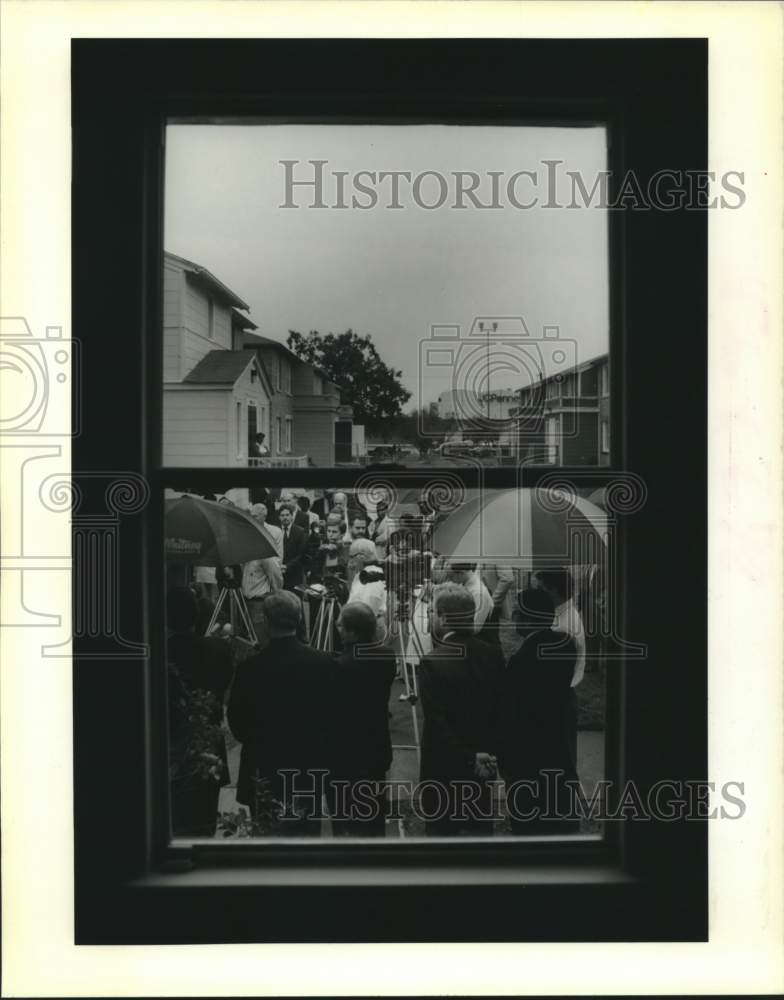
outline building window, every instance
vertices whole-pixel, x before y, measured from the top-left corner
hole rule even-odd
[[[607,362],[600,367],[600,396],[605,397],[609,395],[609,368]]]
[[[293,418],[287,416],[285,422],[285,449],[288,454],[292,451],[292,430]]]
[[[283,360],[282,363],[283,368],[282,387],[283,391],[288,394],[291,394],[291,363],[287,360]]]
[[[214,340],[215,326],[214,303],[212,298],[208,296],[207,303],[207,332],[209,339]]]
[[[253,403],[249,403],[247,407],[247,436],[248,456],[253,456],[257,454],[255,448],[255,442],[256,434],[259,432],[257,406]]]
[[[609,422],[608,420],[602,420],[600,425],[601,443],[601,452],[604,454],[608,454],[610,449],[609,442],[610,437]]]
[[[555,417],[547,418],[546,425],[546,437],[547,459],[547,464],[558,464],[558,455],[559,451],[558,444],[559,418]]]
[[[235,417],[235,431],[236,449],[237,457],[242,457],[242,404],[238,401],[236,404]]]
[[[95,671],[78,670],[77,683],[79,684],[78,698],[75,699],[79,710],[78,722],[81,724],[74,726],[79,761],[89,762],[90,767],[80,769],[88,773],[79,774],[80,768],[75,769],[81,783],[80,794],[77,796],[79,861],[95,854],[94,845],[105,843],[110,863],[114,864],[115,857],[119,857],[119,863],[124,864],[121,870],[123,877],[126,871],[135,871],[139,864],[136,858],[151,855],[155,860],[168,860],[165,843],[163,843],[163,837],[157,836],[160,825],[156,812],[150,818],[145,811],[142,816],[141,810],[148,808],[148,803],[159,801],[157,790],[165,784],[166,773],[153,772],[148,761],[154,759],[154,753],[160,740],[150,738],[150,734],[155,734],[155,716],[147,717],[147,698],[114,699],[118,704],[118,714],[122,725],[117,727],[105,727],[105,697],[88,686]],[[678,742],[678,735],[686,730],[684,723],[691,723],[695,705],[702,706],[701,679],[705,665],[701,662],[698,648],[698,656],[690,657],[691,649],[684,650],[681,647],[691,638],[698,644],[701,637],[700,623],[697,621],[698,616],[691,616],[682,631],[686,636],[678,633],[676,645],[668,628],[667,614],[669,610],[665,604],[660,604],[656,599],[656,589],[644,579],[640,583],[641,590],[646,586],[653,590],[653,599],[650,599],[650,590],[642,591],[639,599],[634,599],[635,621],[644,634],[637,634],[634,638],[649,639],[647,630],[652,629],[650,634],[655,635],[658,644],[656,665],[668,680],[677,673],[677,682],[687,686],[689,698],[674,699],[662,696],[663,685],[646,684],[646,677],[632,676],[635,672],[629,671],[629,686],[634,697],[629,699],[630,717],[624,731],[624,751],[628,750],[624,762],[634,778],[640,772],[644,778],[659,775],[655,766],[659,756],[661,756],[661,746],[651,747],[649,751],[644,739],[650,736],[650,726],[636,724],[640,721],[640,704],[645,702],[645,711],[649,713],[656,709],[662,713],[656,716],[658,722],[661,719],[661,725],[666,726],[673,733],[674,748],[668,743],[667,750],[669,757],[665,756],[664,760],[677,760],[679,774],[689,775],[703,772],[697,769],[701,763],[699,752],[690,750],[699,740],[688,742],[683,746]],[[152,584],[150,591],[149,608],[146,609],[145,621],[150,620],[151,628],[149,629],[152,650],[149,658],[138,657],[138,668],[135,660],[131,662],[128,670],[101,671],[107,677],[112,674],[112,680],[120,690],[129,689],[133,696],[138,691],[146,691],[145,685],[152,687],[156,696],[149,699],[153,707],[163,706],[163,711],[159,710],[157,718],[165,717],[165,691],[159,683],[162,673],[158,668],[162,662],[160,641],[160,605],[163,590],[163,573],[157,575],[149,572],[146,562],[139,560],[138,572],[146,574],[143,579]],[[143,240],[127,241],[125,233],[117,234],[110,228],[104,239],[82,239],[76,248],[77,252],[76,268],[75,321],[89,332],[91,325],[83,321],[90,318],[92,309],[95,309],[94,282],[94,272],[103,275],[107,283],[117,287],[119,292],[126,293],[128,289],[127,275],[124,272],[129,271],[137,279],[135,268],[115,269],[117,273],[107,269],[106,262],[101,260],[101,255],[112,256],[105,251],[108,243],[109,247],[124,246],[125,241],[143,246]],[[696,393],[675,391],[671,402],[677,409],[679,424],[684,428],[685,446],[688,446],[690,452],[701,437],[701,410],[694,405],[699,402],[703,370],[699,367],[699,350],[704,344],[702,307],[698,289],[693,293],[687,283],[683,296],[686,307],[684,321],[695,334],[691,339],[695,346],[692,348],[690,344],[680,345],[686,352],[687,361],[697,360],[698,363],[682,367],[687,371],[690,384],[692,380],[696,383]],[[648,398],[645,393],[650,392],[649,384],[659,380],[653,379],[650,372],[642,370],[642,362],[650,359],[655,363],[663,355],[657,339],[655,352],[649,345],[660,334],[656,323],[657,315],[649,318],[647,311],[638,307],[637,300],[630,302],[630,325],[635,335],[635,344],[638,346],[634,359],[637,361],[637,366],[629,370],[624,366],[623,377],[629,384],[628,395],[633,398],[638,393],[638,399],[642,397],[641,403],[631,410],[634,420],[626,435],[631,443],[631,457],[632,459],[639,453],[637,442],[645,436],[635,432],[640,430],[640,413],[644,411]],[[123,142],[119,143],[115,131],[109,129],[108,138],[104,134],[104,129],[99,130],[91,122],[101,120],[95,112],[94,104],[87,103],[88,111],[94,112],[91,117],[81,112],[80,127],[75,129],[75,162],[80,172],[81,189],[92,193],[90,197],[96,201],[99,209],[108,199],[100,183],[89,183],[101,178],[95,162],[100,159],[94,153],[103,150],[103,143],[113,144],[114,162],[118,161],[118,155],[124,165],[128,153],[127,135],[135,135],[135,131],[127,132],[123,130]],[[543,890],[536,886],[531,894],[527,891],[526,876],[521,875],[519,858],[529,844],[516,845],[509,851],[509,872],[505,874],[506,867],[503,852],[499,852],[497,843],[484,846],[478,845],[487,855],[488,863],[494,867],[489,881],[495,883],[496,873],[499,873],[499,884],[504,884],[503,879],[513,879],[510,890],[505,897],[505,903],[521,903],[524,919],[520,920],[521,934],[552,934],[552,925],[546,924],[543,929],[540,923],[540,913],[524,909],[528,905],[528,896],[534,896],[534,902],[537,904],[549,890],[545,888]],[[686,876],[695,870],[694,853],[688,849],[694,838],[677,838],[673,831],[677,830],[677,824],[670,824],[667,828],[667,840],[655,840],[650,836],[642,843],[645,850],[639,850],[639,842],[635,843],[633,838],[641,826],[647,826],[649,830],[654,825],[629,823],[624,827],[624,833],[632,843],[630,850],[624,852],[638,864],[632,873],[637,877],[649,857],[657,861],[659,857],[657,850],[661,842],[665,842],[669,850],[663,859],[664,865],[679,876],[683,872]],[[650,279],[652,282],[661,279],[662,274],[666,278],[668,274],[667,267],[673,255],[665,251],[671,250],[676,255],[676,262],[680,263],[679,244],[667,232],[654,232],[654,241],[644,228],[640,231],[640,221],[634,217],[635,213],[628,213],[629,244],[646,267],[650,266]],[[81,940],[88,942],[90,933],[104,934],[109,938],[118,933],[106,918],[108,916],[113,918],[123,912],[123,907],[114,902],[118,894],[99,896],[94,885],[88,884],[84,892],[82,872],[85,865],[77,866],[82,881],[80,894]],[[128,759],[121,759],[124,766],[129,763],[127,769],[131,774],[131,768],[137,765],[137,757],[146,756],[138,765],[144,768],[144,782],[133,780],[129,795],[123,789],[121,794],[106,780],[107,769],[93,763],[101,754],[108,756],[118,745],[124,746],[118,738],[130,732],[135,739],[132,741],[135,748],[138,745],[139,753],[135,754],[128,750]],[[640,126],[637,124],[637,116],[630,114],[628,117],[628,128],[633,131],[629,145],[633,151],[643,148],[653,157],[665,157],[670,148],[668,144],[670,132],[679,136],[683,130],[680,129],[664,129],[659,122],[659,116],[651,116],[650,121],[645,122],[645,129],[653,129],[653,137],[649,143],[640,142]],[[674,556],[688,561],[701,554],[704,548],[699,536],[694,544],[683,546],[686,533],[679,523],[673,523],[671,531],[663,533],[663,537],[657,538],[657,551],[654,551],[653,556],[660,556],[660,562],[666,564]],[[135,197],[137,176],[143,164],[155,162],[149,153],[160,150],[159,136],[151,134],[157,144],[144,150],[146,156],[133,158],[128,169],[116,171],[121,196]],[[422,910],[416,903],[422,900],[424,893],[416,895],[416,902],[410,900],[414,893],[408,891],[411,874],[401,867],[399,878],[402,885],[405,885],[406,902],[409,904],[404,919],[413,921],[414,932],[422,933],[417,920],[421,920]],[[616,66],[611,54],[607,58],[614,76],[623,77],[625,87],[627,87],[632,110],[636,110],[636,79],[634,78],[635,62],[631,59],[627,65]],[[149,469],[146,466],[141,471],[155,484],[166,482],[173,471],[160,465],[153,445],[144,451],[136,450],[145,457],[150,454]],[[633,537],[636,547],[630,554],[630,564],[634,568],[640,563],[645,567],[652,567],[655,570],[659,564],[651,558],[650,546],[647,543],[647,537],[640,537],[639,531]],[[436,883],[435,893],[428,884],[427,895],[433,897],[437,914],[439,901],[448,896],[451,900],[465,898],[461,885],[455,890],[456,895],[452,895],[451,887],[445,893],[443,883],[434,864],[432,873],[425,871],[425,876]],[[476,860],[485,858],[484,854],[477,854],[474,849],[477,845],[468,842],[447,845],[448,850],[457,857],[455,868],[459,871],[466,858],[469,867],[475,868]],[[290,905],[287,900],[285,887],[275,896],[280,902],[280,910],[284,910],[283,935],[298,934],[297,940],[300,940],[303,933],[302,924],[296,923],[287,909]],[[581,909],[590,913],[593,896],[589,889],[583,890],[582,885],[585,880],[580,881],[580,888],[577,891],[588,895],[588,904],[583,903],[583,898],[579,898],[575,906],[575,895],[569,896],[567,906],[558,908],[566,922]],[[643,91],[643,97],[650,105],[662,90],[660,99],[665,108],[672,93],[667,79],[661,79],[649,83],[650,91]],[[343,72],[342,67],[352,61],[352,58],[336,59],[333,66],[319,64],[317,52],[313,55],[313,62],[325,79],[327,70],[333,69],[338,75],[335,87],[346,86],[340,74]],[[94,447],[98,426],[88,428],[88,434],[74,442],[79,451],[83,469],[90,466],[84,463],[84,457],[90,457],[88,445]],[[138,587],[126,588],[132,599],[121,605],[133,627],[138,624],[137,619],[141,619],[141,613],[137,613],[137,607],[141,602],[134,602],[133,598],[142,593]],[[87,77],[90,81],[89,91],[82,94],[82,101],[94,102],[101,94],[99,88],[95,85],[96,73],[86,73],[83,64],[81,74],[74,77],[77,83]],[[144,355],[140,350],[129,350],[129,368],[131,377],[138,379],[143,391],[145,383],[142,381],[145,372],[136,361]],[[679,883],[677,893],[672,900],[673,913],[679,913],[679,932],[685,937],[690,927],[687,927],[688,921],[680,920],[682,897],[690,891],[688,887],[684,891]],[[488,918],[488,930],[483,929],[481,933],[498,933],[497,920],[494,925],[494,914],[506,907],[493,898],[484,912]],[[672,478],[676,456],[671,454],[672,449],[665,449],[664,444],[656,459],[661,458],[660,465],[664,468],[664,474]],[[269,47],[263,50],[262,57],[271,63],[272,68],[279,73],[283,65],[291,64],[291,54],[287,63],[275,62],[278,58],[274,43],[265,42]],[[552,460],[558,462],[558,420],[547,421],[547,441],[556,450]],[[111,806],[118,805],[120,808],[92,809],[92,816],[89,808],[96,801],[95,791],[104,788]],[[129,573],[137,570],[134,555],[139,547],[127,546],[128,556],[124,558],[124,567]],[[650,898],[650,890],[645,885],[647,896],[638,893],[635,884],[628,887],[625,884],[623,899],[628,899],[631,893],[635,900]],[[111,353],[98,337],[93,336],[90,348],[95,349],[101,359],[108,355],[111,358]],[[438,118],[440,106],[437,93],[428,107],[427,100],[423,101],[424,112]],[[201,853],[201,848],[197,854],[200,869],[203,863],[208,877],[212,876],[210,866],[213,864],[209,852]],[[289,895],[298,896],[294,903],[305,922],[312,907],[300,903],[301,894],[298,891]],[[128,332],[133,337],[134,323],[129,323],[126,317],[118,316],[120,332]],[[439,849],[440,844],[419,846],[417,858],[421,855],[434,854]],[[148,517],[151,536],[160,534],[160,518]],[[270,923],[259,923],[258,934],[278,933],[277,927]],[[173,475],[171,480],[183,489],[190,487],[192,474],[189,469],[187,481]],[[498,470],[504,483],[511,483],[518,470]],[[406,845],[401,843],[402,850],[395,854],[389,869],[394,877],[397,856],[405,860]],[[676,386],[680,389],[686,384],[686,377],[682,373],[671,373],[668,376],[676,379]],[[607,899],[604,895],[597,908],[604,913],[611,910],[619,911],[620,908],[606,905]],[[249,474],[246,473],[246,483],[261,484],[262,481],[251,469]],[[701,492],[703,484],[700,469],[696,470],[696,481],[693,490]],[[93,236],[95,225],[88,220],[81,223],[88,236]],[[159,439],[160,429],[152,427],[148,436],[154,446],[156,440]],[[345,865],[346,878],[353,876],[352,868],[358,867],[352,859]],[[107,302],[127,301],[127,294],[107,296]],[[152,847],[148,846],[145,834],[148,827],[155,833]],[[472,884],[468,896],[476,901],[481,890]],[[174,933],[181,929],[174,925],[175,921],[170,921],[169,926],[162,929],[164,933]],[[443,78],[445,71],[450,70],[450,64],[439,66],[438,58],[435,61],[436,69],[442,70],[439,78]],[[253,431],[256,431],[256,407],[248,409],[248,419],[254,419]],[[660,331],[668,345],[672,343],[673,333],[667,330]],[[568,74],[573,73],[570,59],[563,60],[564,72]],[[683,662],[689,663],[689,671],[675,671],[673,665],[679,667],[683,657]],[[286,859],[294,855],[298,845],[288,848],[288,854],[284,854],[281,849],[280,855]],[[133,683],[133,688],[119,688],[119,684],[124,683],[127,674]],[[244,61],[235,58],[228,66],[230,73]],[[105,889],[99,880],[105,877],[102,869],[98,869],[96,880],[100,889]],[[148,911],[158,923],[163,926],[165,917],[162,919],[154,910]],[[547,75],[543,73],[531,73],[531,81],[534,83]],[[195,67],[199,72],[203,71],[203,56],[195,60]],[[251,898],[255,902],[259,895],[242,889],[246,898]],[[205,475],[202,481],[207,490],[214,481]],[[440,45],[435,55],[445,50],[449,54],[449,43]],[[463,906],[450,906],[450,912],[466,912]],[[93,906],[86,924],[84,915],[85,906]],[[687,236],[692,231],[701,228],[691,225],[692,219],[684,234]],[[190,90],[192,78],[186,78],[184,84],[177,84]],[[112,320],[108,307],[102,307],[106,320]],[[601,925],[598,928],[593,926],[588,930],[595,935],[603,930]],[[612,842],[608,847],[608,854],[613,859],[615,852]],[[624,905],[623,920],[627,921],[630,908]],[[495,40],[478,40],[477,45],[493,44]],[[271,908],[276,921],[279,919],[277,902],[274,908]],[[573,920],[570,927],[582,928],[579,920]],[[679,64],[677,54],[675,58],[675,69],[683,70],[683,66]],[[204,911],[192,909],[194,917],[198,915],[201,919]],[[444,932],[436,920],[436,934],[450,933]],[[632,936],[641,932],[634,925],[629,932]],[[154,189],[157,179],[153,173],[149,181]],[[265,884],[263,899],[269,899],[269,890]],[[566,82],[572,88],[575,79],[568,76]],[[656,252],[646,256],[646,250],[649,245]],[[257,927],[248,925],[250,935],[257,931]],[[131,451],[128,461],[134,461],[136,451]],[[669,906],[672,898],[668,895],[662,898]],[[156,332],[139,329],[154,338]],[[689,525],[689,538],[695,534],[693,526]],[[357,853],[358,858],[364,865],[365,855]],[[117,437],[121,448],[125,443],[122,436]],[[665,490],[670,482],[656,484]],[[229,851],[236,851],[238,845],[229,845]],[[139,918],[135,911],[132,915],[138,926]],[[140,407],[138,411],[144,419],[146,413]],[[302,60],[307,69],[310,67],[308,59]],[[147,637],[147,632],[139,632],[141,639]],[[157,926],[150,933],[151,936],[159,932]],[[171,856],[181,864],[180,855]],[[263,409],[259,417],[267,421]],[[80,639],[78,646],[85,647],[86,643]],[[661,475],[661,470],[654,465],[654,471]],[[488,56],[482,56],[489,59],[490,55],[497,56],[497,53],[489,52]],[[692,249],[688,241],[683,250]],[[693,418],[696,408],[697,419],[682,419],[686,417]],[[503,65],[503,58],[497,60],[497,65]],[[689,716],[682,706],[692,710]],[[642,167],[651,166],[646,160],[642,164]],[[447,879],[455,877],[448,872],[445,876]],[[274,475],[271,482],[281,482]],[[651,922],[652,929],[662,931]],[[261,907],[255,912],[260,919]],[[674,218],[673,227],[677,227],[678,220]],[[149,419],[155,421],[155,410]],[[94,386],[88,387],[88,391],[95,392]],[[185,928],[185,941],[190,930]],[[93,898],[99,899],[97,905],[92,902]],[[670,850],[674,842],[677,851]],[[475,933],[470,927],[465,933]],[[362,63],[363,56],[355,53]],[[202,928],[205,926],[203,919],[199,922]],[[334,932],[329,926],[327,932],[331,934]],[[366,914],[372,912],[372,903]],[[324,486],[333,485],[325,480]],[[703,63],[696,61],[698,69]],[[659,582],[657,577],[653,578],[653,583]],[[644,671],[637,671],[636,675],[644,674]],[[542,912],[548,911],[550,907],[544,907]],[[76,46],[76,54],[79,55],[79,46]],[[682,840],[687,845],[681,849]],[[100,254],[93,248],[100,247]],[[686,40],[700,43],[702,40]],[[314,384],[314,392],[320,391]],[[141,515],[146,518],[149,516],[146,512]],[[165,906],[158,909],[167,912]],[[641,918],[641,926],[647,926]],[[333,868],[330,873],[334,882]],[[704,720],[696,719],[698,725]],[[677,268],[672,268],[673,273],[677,273]],[[561,873],[561,882],[566,880]],[[229,898],[229,907],[234,899]],[[89,277],[89,282],[85,282],[85,276]],[[345,54],[351,58],[351,51]],[[683,758],[677,754],[683,751]],[[143,832],[137,836],[137,829]],[[533,844],[534,853],[538,848]],[[83,92],[86,84],[81,84]],[[554,886],[553,893],[559,891]],[[78,110],[79,102],[74,103]],[[694,938],[693,931],[691,941],[699,938]],[[144,596],[149,592],[145,588]],[[673,726],[673,722],[682,724]],[[225,858],[228,852],[222,852]],[[277,857],[273,856],[273,865]],[[650,904],[646,910],[650,913]],[[113,190],[112,197],[117,197]],[[314,383],[321,381],[314,378]],[[653,709],[648,700],[653,702]],[[108,929],[103,924],[109,923]],[[622,933],[626,928],[619,928]],[[693,51],[700,55],[696,48]],[[430,923],[433,924],[433,918],[430,918]],[[697,766],[693,766],[696,758]],[[613,924],[617,936],[618,931]],[[139,678],[145,682],[139,683]],[[128,800],[133,800],[126,806]],[[386,871],[382,877],[387,877]],[[99,328],[99,324],[92,325]],[[127,840],[129,849],[125,845]],[[137,843],[141,845],[137,850]],[[148,933],[145,926],[144,933]],[[252,864],[254,855],[251,855]],[[394,85],[394,72],[392,85]],[[690,567],[694,562],[689,562]],[[110,689],[113,694],[115,689]]]
[[[276,454],[280,454],[281,450],[281,419],[279,415],[275,419],[275,440],[274,445]]]

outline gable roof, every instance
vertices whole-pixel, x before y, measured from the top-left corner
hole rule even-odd
[[[300,361],[302,360],[283,343],[268,337],[256,333],[252,333],[253,343],[246,343],[246,347],[255,346],[261,346],[278,348],[280,350],[291,356],[296,360]]]
[[[194,262],[166,251],[163,256],[177,265],[186,272],[194,275],[210,286],[213,291],[232,305],[248,311],[251,307],[234,292],[213,275],[208,269]]]
[[[215,384],[233,385],[250,365],[255,363],[255,357],[243,351],[213,350],[204,356],[184,379],[184,383]]]
[[[254,333],[246,333],[247,339],[244,344],[244,349],[252,349],[255,347],[274,347],[285,353],[288,357],[302,365],[307,365],[315,373],[331,385],[335,385],[329,375],[315,365],[301,358],[286,345],[277,340]]]
[[[232,325],[244,331],[254,331],[259,327],[247,316],[242,313],[236,308],[232,308],[231,313]]]

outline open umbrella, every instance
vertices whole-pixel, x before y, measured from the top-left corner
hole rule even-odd
[[[277,552],[272,542],[259,526],[248,514],[233,506],[186,495],[179,498],[166,500],[165,515],[165,551],[167,558],[205,566],[230,565],[256,559],[275,557]]]
[[[454,511],[445,516],[435,529],[433,537],[433,551],[458,561],[497,562],[532,569],[554,568],[598,563],[602,561],[607,543],[606,513],[586,500],[552,488],[489,490],[469,499]]]
[[[591,493],[588,498],[588,501],[603,510],[606,510],[607,506],[607,491],[606,487],[600,487]]]

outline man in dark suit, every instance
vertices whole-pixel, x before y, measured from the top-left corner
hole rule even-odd
[[[300,496],[296,498],[296,511],[294,517],[294,523],[301,528],[308,534],[311,526],[311,519],[309,515],[310,507],[310,499],[306,496]]]
[[[444,584],[435,591],[433,607],[433,653],[422,660],[420,687],[424,716],[420,778],[424,784],[421,790],[421,810],[426,819],[426,833],[430,836],[453,836],[465,831],[478,835],[491,835],[493,810],[492,782],[496,775],[496,755],[499,744],[505,667],[500,649],[481,642],[474,635],[474,600],[465,588],[456,584]]]
[[[335,836],[384,836],[385,826],[383,781],[392,761],[388,706],[391,687],[396,671],[395,654],[387,648],[375,646],[376,618],[372,609],[361,601],[343,606],[337,625],[343,647],[341,655],[337,658],[333,691],[334,703],[333,716],[334,730],[330,757],[332,824]]]
[[[272,796],[284,805],[287,816],[281,823],[281,834],[293,836],[320,836],[321,797],[325,790],[324,778],[328,764],[331,691],[334,667],[332,658],[305,645],[296,638],[302,615],[301,604],[295,594],[282,590],[265,598],[263,605],[270,636],[270,642],[260,653],[239,664],[228,707],[228,723],[233,734],[242,745],[236,801],[255,811],[257,803],[257,779],[266,780]]]
[[[295,504],[282,504],[278,511],[281,528],[283,532],[283,557],[284,589],[292,590],[297,586],[304,584],[304,564],[306,552],[307,538],[305,531],[294,523],[294,513],[296,509]]]
[[[579,820],[575,819],[573,795],[577,794],[576,745],[576,697],[572,682],[578,651],[575,639],[566,632],[552,630],[555,609],[553,597],[541,587],[522,590],[518,599],[517,628],[525,640],[510,659],[505,680],[503,738],[499,757],[507,788],[507,805],[512,833],[533,835],[579,833]]]

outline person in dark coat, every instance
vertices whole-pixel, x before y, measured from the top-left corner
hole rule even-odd
[[[294,513],[297,508],[294,504],[282,504],[279,510],[280,525],[283,532],[283,587],[287,590],[291,590],[305,583],[305,565],[307,538],[304,530],[294,523]]]
[[[566,818],[572,810],[572,792],[567,782],[577,782],[575,751],[571,731],[576,713],[575,692],[571,685],[577,656],[575,640],[565,632],[553,631],[554,605],[552,597],[542,588],[530,588],[519,594],[518,630],[524,637],[523,643],[509,661],[505,687],[503,733],[500,761],[507,788],[507,807],[513,834],[559,834],[579,832],[579,820]]]
[[[311,519],[309,515],[310,507],[310,499],[306,496],[300,496],[296,498],[296,511],[294,517],[294,523],[305,531],[306,535],[310,532],[311,524]]]
[[[386,647],[375,646],[376,617],[372,608],[360,601],[343,606],[337,625],[344,648],[336,660],[333,690],[333,735],[330,755],[332,826],[336,836],[385,836],[384,788],[382,784],[392,761],[388,706],[391,688],[396,672],[395,654]]]
[[[327,524],[325,535],[325,540],[313,554],[311,572],[312,582],[322,582],[326,576],[337,576],[343,580],[347,581],[349,555],[348,557],[349,545],[342,541],[342,533],[340,524]]]
[[[444,584],[435,590],[433,605],[433,653],[422,660],[420,668],[420,690],[424,714],[424,725],[421,752],[421,781],[432,783],[421,788],[421,810],[426,819],[426,833],[430,836],[453,836],[465,831],[478,835],[492,835],[492,782],[496,775],[496,756],[499,743],[505,668],[500,648],[481,643],[474,634],[474,600],[465,588],[456,584]]]
[[[199,610],[196,596],[189,587],[175,587],[167,593],[167,653],[172,835],[210,837],[215,836],[220,786],[229,782],[225,740],[222,730],[224,700],[233,672],[230,648],[224,641],[196,634]]]
[[[332,658],[303,644],[295,637],[302,618],[301,603],[295,594],[282,590],[265,597],[263,605],[270,636],[269,644],[259,653],[239,664],[228,707],[228,723],[233,734],[242,745],[236,800],[254,811],[256,806],[257,779],[266,780],[273,797],[283,804],[289,817],[282,822],[282,834],[294,836],[319,836],[324,777],[328,764],[331,689],[334,667]],[[308,770],[323,773],[309,775]],[[294,775],[280,773],[294,770]]]

